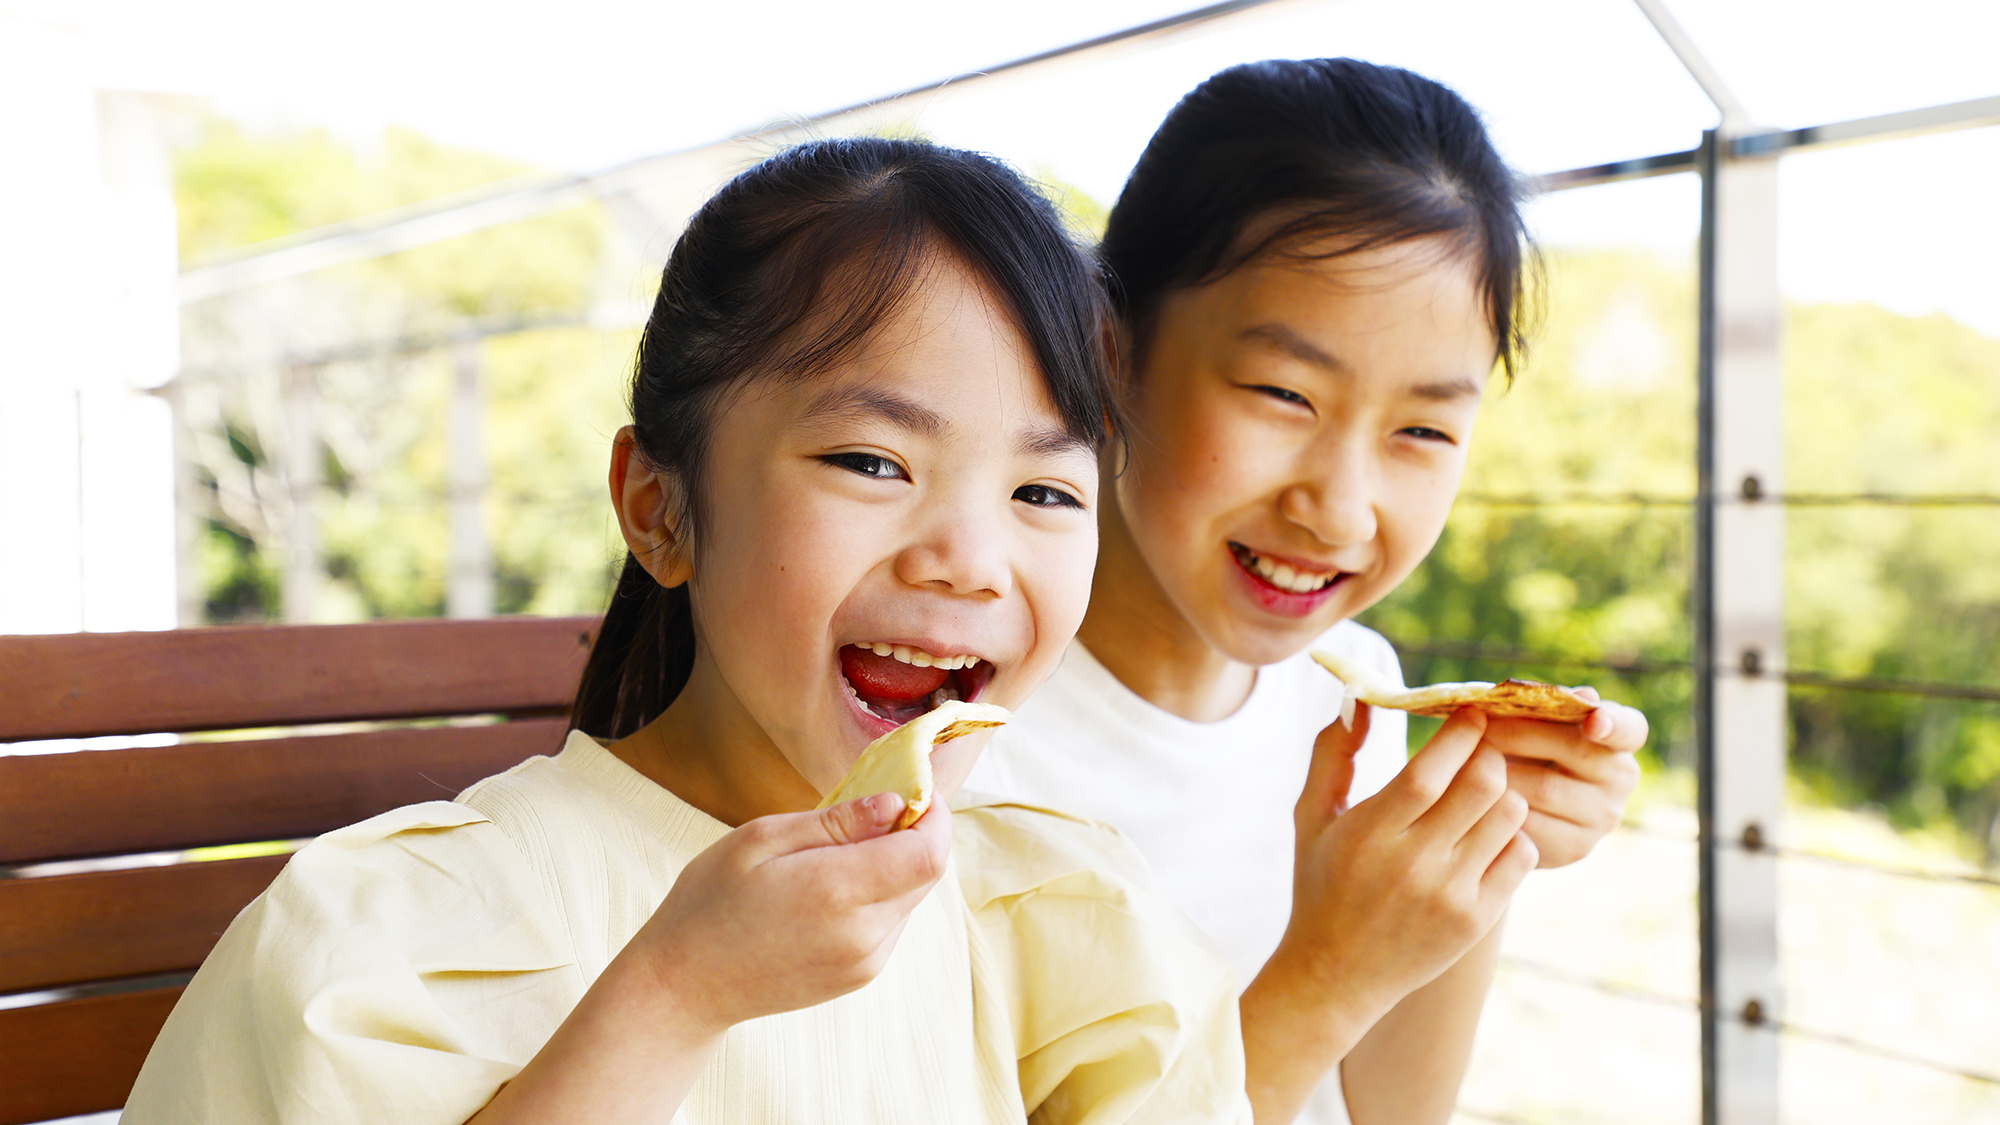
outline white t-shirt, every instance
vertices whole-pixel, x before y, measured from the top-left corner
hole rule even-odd
[[[1223,950],[1243,985],[1253,978],[1276,947],[1289,918],[1294,844],[1292,811],[1306,779],[1315,737],[1338,718],[1338,698],[1328,674],[1304,652],[1259,670],[1251,695],[1233,715],[1212,723],[1188,722],[1129,691],[1079,642],[1071,645],[1058,669],[988,744],[965,787],[1083,815],[1112,825],[1129,837],[1152,866],[1162,890]],[[1372,795],[1391,779],[1406,761],[1407,720],[1404,712],[1375,709],[1368,740],[1356,758],[1350,805]],[[1354,622],[1341,622],[1310,646],[1366,661],[1401,685],[1403,676],[1393,649],[1382,636]],[[1348,1120],[1336,1068],[1297,1120],[1304,1125],[1340,1125]]]

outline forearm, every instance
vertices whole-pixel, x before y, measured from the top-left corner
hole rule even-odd
[[[1290,962],[1282,948],[1243,992],[1239,1003],[1246,1063],[1246,1084],[1256,1121],[1263,1125],[1291,1122],[1329,1071],[1351,1052],[1387,1008],[1381,1001],[1370,1001],[1352,986],[1346,987],[1325,972]]]
[[[721,1030],[704,1027],[676,1003],[671,988],[630,959],[615,959],[541,1050],[467,1125],[504,1125],[561,1121],[608,1125],[664,1124],[672,1119],[720,1042]]]
[[[1346,1102],[1354,1125],[1443,1125],[1451,1116],[1469,1060],[1479,1016],[1497,964],[1502,926],[1497,923],[1487,936],[1435,980],[1409,994],[1363,1035],[1341,1063]]]

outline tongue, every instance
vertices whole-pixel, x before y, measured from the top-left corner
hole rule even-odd
[[[850,645],[840,651],[842,671],[859,696],[868,702],[906,703],[929,695],[942,687],[950,673],[944,669],[918,667]]]

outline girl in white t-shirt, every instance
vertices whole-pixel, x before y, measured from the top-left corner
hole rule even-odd
[[[1519,352],[1524,238],[1516,186],[1471,108],[1445,87],[1404,71],[1340,59],[1254,63],[1223,71],[1186,96],[1157,131],[1112,212],[1102,250],[1123,315],[1121,374],[1132,437],[1099,513],[1102,543],[1088,614],[1061,669],[984,758],[969,784],[1102,818],[1125,831],[1153,863],[1169,894],[1231,954],[1247,984],[1241,1000],[1250,1093],[1259,1122],[1356,1120],[1364,1125],[1420,1125],[1449,1117],[1495,959],[1498,919],[1528,870],[1575,861],[1613,826],[1634,783],[1647,724],[1637,711],[1607,702],[1581,727],[1458,714],[1404,767],[1402,714],[1364,709],[1352,732],[1334,723],[1331,682],[1304,655],[1311,646],[1339,648],[1401,678],[1383,639],[1348,620],[1408,577],[1438,538],[1458,486],[1482,393],[1497,361],[1511,375]]]
[[[820,141],[784,151],[736,178],[694,216],[669,262],[634,366],[633,419],[612,445],[609,492],[631,554],[585,671],[567,744],[445,800],[399,809],[313,841],[231,926],[170,1017],[133,1090],[127,1123],[679,1122],[683,1125],[819,1125],[1185,1122],[1248,1125],[1232,976],[1181,916],[1152,892],[1141,861],[1103,826],[1030,808],[951,801],[984,738],[973,734],[937,750],[935,800],[907,831],[892,831],[904,799],[885,793],[815,811],[869,742],[949,697],[1018,706],[1057,663],[1084,610],[1095,547],[1100,458],[1112,409],[1102,288],[1045,199],[996,161],[908,140]]]

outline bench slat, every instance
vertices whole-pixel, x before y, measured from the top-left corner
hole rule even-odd
[[[567,719],[533,719],[477,726],[396,728],[352,733],[40,755],[0,756],[0,794],[5,794],[5,815],[0,815],[0,865],[313,836],[402,805],[451,797],[473,782],[535,755],[559,751]]]
[[[35,1007],[0,1010],[0,1125],[16,1125],[119,1108],[124,1104],[145,1057],[182,990],[172,987],[90,997]]]
[[[379,622],[356,625],[214,627],[163,632],[0,636],[0,684],[5,684],[5,706],[0,708],[0,742],[98,735],[170,732],[483,713],[551,713],[567,710],[598,621],[592,617],[552,618],[510,617],[481,620]]]
[[[290,856],[281,855],[0,881],[0,992],[30,991],[102,979],[151,975],[197,969],[234,916],[269,884]]]

